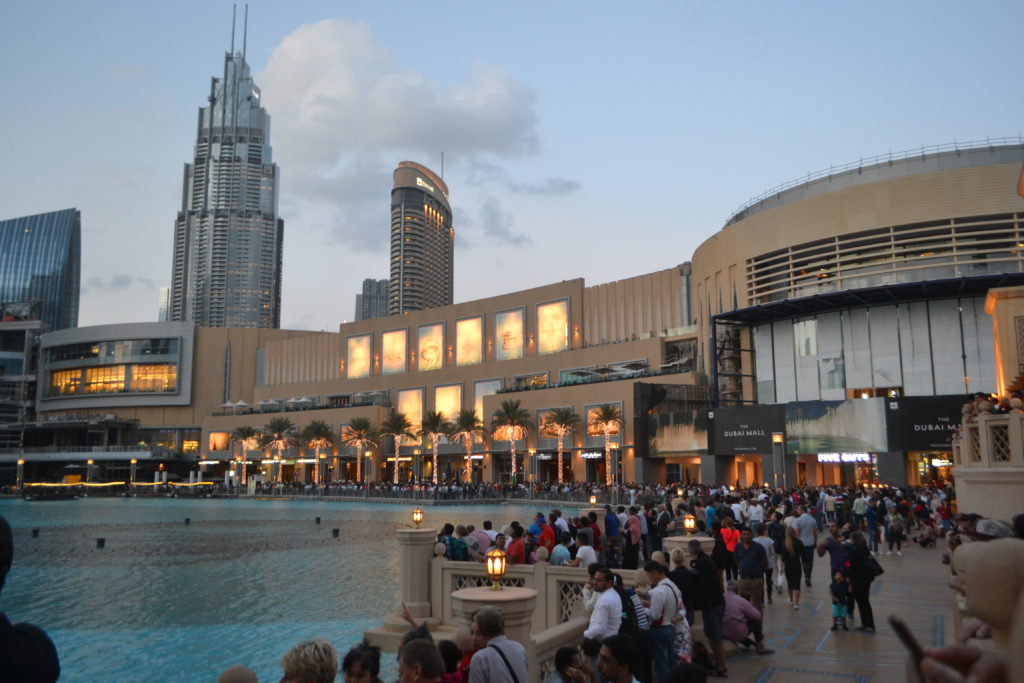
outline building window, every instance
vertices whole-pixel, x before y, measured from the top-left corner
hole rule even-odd
[[[125,391],[125,384],[126,366],[122,365],[93,367],[85,370],[85,394],[92,394],[119,393]]]
[[[516,376],[514,379],[514,388],[521,390],[527,390],[531,389],[542,388],[547,385],[547,372]]]
[[[144,393],[168,393],[177,391],[177,366],[172,364],[139,364],[131,366],[131,376],[130,391]]]
[[[81,392],[81,370],[76,369],[72,370],[62,370],[52,371],[50,375],[49,396],[67,396],[76,395]]]
[[[817,320],[805,320],[793,324],[794,342],[797,355],[801,357],[817,356]]]
[[[669,482],[682,482],[681,468],[679,463],[666,463],[666,480]]]

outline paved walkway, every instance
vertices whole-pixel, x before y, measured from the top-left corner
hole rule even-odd
[[[948,567],[940,562],[946,546],[940,539],[936,549],[922,549],[918,546],[904,547],[903,555],[878,556],[885,573],[872,584],[871,597],[876,633],[831,631],[831,604],[828,592],[828,555],[815,559],[811,588],[803,587],[800,612],[795,612],[787,602],[785,594],[774,594],[774,604],[765,606],[765,636],[767,645],[777,653],[760,657],[752,651],[740,651],[727,660],[730,680],[766,683],[825,681],[884,682],[905,680],[904,670],[906,651],[886,622],[890,613],[902,617],[924,646],[940,646],[954,641],[950,592],[948,588]]]

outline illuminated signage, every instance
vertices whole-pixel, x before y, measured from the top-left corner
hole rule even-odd
[[[479,364],[482,360],[483,321],[480,316],[456,321],[456,366]]]
[[[538,344],[537,349],[539,354],[555,353],[567,350],[569,345],[569,309],[567,299],[537,306],[537,328]]]
[[[418,327],[418,371],[436,370],[442,368],[444,343],[443,324],[437,323]]]
[[[952,461],[947,459],[939,458],[931,458],[931,465],[934,467],[948,467],[953,465]]]
[[[365,336],[351,337],[348,340],[347,367],[347,379],[355,379],[369,377],[371,373],[371,335],[363,335]]]
[[[416,177],[416,185],[423,188],[427,189],[429,192],[434,193],[435,189],[432,185],[427,182],[420,177]]]
[[[867,453],[818,453],[818,461],[825,463],[842,463],[865,462],[871,462],[871,454]]]
[[[523,354],[523,310],[510,311],[495,313],[495,330],[494,334],[495,360],[509,360],[521,358]]]
[[[485,424],[489,422],[488,418],[484,416],[483,404],[485,396],[497,394],[501,387],[501,379],[495,379],[491,380],[485,380],[474,382],[474,409],[477,415]]]
[[[445,419],[450,421],[455,419],[461,409],[462,401],[462,385],[435,386],[434,403],[434,410],[444,415]]]
[[[408,419],[412,426],[411,431],[416,432],[420,429],[422,423],[423,407],[423,389],[404,389],[397,392],[397,411],[404,414]],[[419,439],[414,439],[406,438],[402,440],[402,445],[416,445],[420,443]]]
[[[585,452],[581,454],[581,458],[586,459],[599,459],[604,457],[603,452]]]
[[[406,369],[405,363],[407,340],[407,330],[396,330],[382,333],[382,353],[383,359],[381,372],[385,375],[404,373]]]

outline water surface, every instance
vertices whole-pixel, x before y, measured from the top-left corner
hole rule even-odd
[[[293,645],[315,636],[329,639],[342,654],[398,603],[397,548],[393,529],[409,524],[411,506],[350,502],[208,499],[93,498],[74,501],[28,502],[17,499],[0,500],[0,512],[14,528],[15,559],[0,599],[0,607],[12,621],[28,621],[45,628],[59,649],[63,681],[214,681],[221,671],[235,664],[251,666],[263,681],[277,681],[281,674],[279,659]],[[478,524],[487,517],[499,527],[516,518],[526,524],[541,506],[493,505],[424,508],[427,525],[438,527],[445,522]],[[95,538],[106,538],[106,548],[97,550]],[[31,528],[40,528],[39,538],[31,538]]]

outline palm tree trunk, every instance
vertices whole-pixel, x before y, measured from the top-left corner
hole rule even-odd
[[[606,479],[606,486],[612,486],[614,479],[612,467],[610,448],[610,430],[606,427],[604,431],[605,449]]]
[[[362,483],[362,453],[363,447],[361,443],[357,443],[357,459],[356,463],[357,467],[356,476],[356,481]]]
[[[432,439],[433,461],[433,484],[437,485],[438,481],[438,437],[434,436],[433,435]]]
[[[466,457],[465,472],[465,481],[467,484],[472,482],[472,437],[466,438],[464,436],[465,459]]]
[[[558,440],[557,466],[558,468],[558,483],[559,485],[563,484],[563,459],[564,437],[564,432],[560,432]]]
[[[511,478],[513,484],[517,483],[516,479],[517,473],[517,467],[515,439],[510,439],[511,467]]]
[[[399,484],[399,436],[394,436],[394,447],[393,470],[393,484]]]

